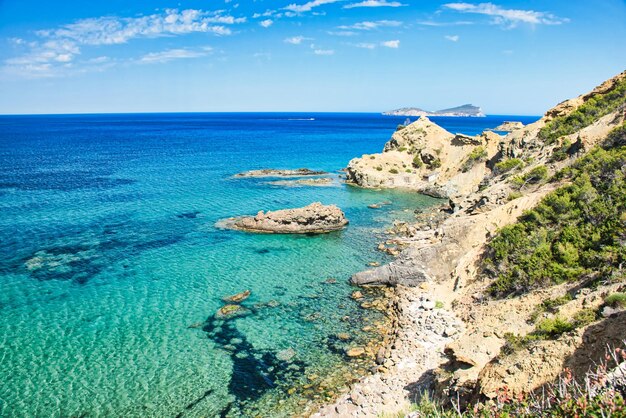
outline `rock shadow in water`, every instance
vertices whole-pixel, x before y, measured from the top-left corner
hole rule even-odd
[[[238,330],[235,319],[225,320],[211,317],[206,323],[203,329],[215,344],[230,356],[233,366],[231,378],[228,387],[229,393],[234,396],[235,401],[229,404],[222,412],[222,416],[227,416],[233,409],[244,410],[247,403],[258,399],[271,389],[280,388],[286,388],[295,383],[302,374],[306,368],[306,364],[296,359],[280,360],[275,352],[255,349],[243,333]]]

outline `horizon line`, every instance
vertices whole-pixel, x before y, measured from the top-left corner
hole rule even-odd
[[[270,111],[141,111],[119,112],[70,112],[48,113],[0,113],[0,117],[13,116],[87,116],[110,115],[138,115],[193,114],[285,114],[289,113],[294,114],[375,114],[388,117],[407,118],[416,116],[388,115],[383,115],[383,112],[367,111],[279,111],[274,110]],[[485,116],[510,116],[533,117],[542,117],[542,114],[485,113]],[[475,116],[426,116],[430,118],[450,117],[455,118],[463,117],[480,118]]]

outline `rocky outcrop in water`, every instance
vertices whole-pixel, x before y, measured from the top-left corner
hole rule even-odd
[[[521,129],[525,126],[522,122],[516,121],[506,121],[492,130],[496,131],[500,131],[509,132],[516,130]]]
[[[326,205],[316,202],[302,208],[288,209],[265,212],[261,211],[255,216],[246,216],[227,220],[223,226],[230,228],[248,232],[267,233],[302,234],[317,234],[340,230],[344,228],[348,223],[344,213],[336,205]]]
[[[266,183],[273,186],[292,187],[329,187],[334,185],[332,178],[326,177],[321,177],[319,178],[308,178],[293,180],[285,180],[271,181]]]
[[[240,173],[237,174],[233,177],[242,178],[248,178],[255,177],[253,178],[264,177],[292,177],[315,176],[327,174],[326,172],[313,170],[306,168],[299,168],[297,169],[267,169],[253,170]]]

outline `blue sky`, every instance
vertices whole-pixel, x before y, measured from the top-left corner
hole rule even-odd
[[[489,114],[539,114],[564,99],[584,93],[602,81],[626,69],[626,2],[622,0],[580,0],[467,2],[395,0],[207,0],[199,1],[129,0],[86,1],[0,0],[0,113],[46,113],[204,111],[379,111],[411,105],[433,110],[466,103],[478,104]]]

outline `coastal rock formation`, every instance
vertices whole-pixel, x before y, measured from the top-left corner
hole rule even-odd
[[[248,232],[269,233],[300,234],[317,234],[340,230],[344,228],[348,223],[344,213],[336,205],[326,205],[316,202],[302,208],[278,210],[265,212],[261,211],[255,216],[245,216],[228,220],[224,226]]]
[[[497,131],[501,131],[510,132],[516,130],[521,129],[525,126],[522,122],[516,121],[506,121],[492,130]]]
[[[235,174],[234,178],[235,177],[240,178],[244,178],[275,177],[293,177],[316,176],[328,174],[327,172],[321,171],[312,170],[307,168],[301,168],[297,169],[267,169],[253,170]]]
[[[422,117],[415,122],[396,131],[385,145],[382,153],[367,155],[351,160],[346,170],[346,178],[348,183],[368,188],[406,188],[438,197],[449,197],[459,194],[468,194],[477,189],[479,183],[489,171],[485,163],[497,154],[502,137],[493,132],[485,132],[478,136],[455,135],[438,126],[426,117]]]
[[[589,278],[584,275],[577,280],[495,298],[489,293],[493,282],[483,265],[488,243],[504,227],[516,222],[521,215],[534,208],[550,193],[565,186],[557,180],[531,183],[517,181],[540,169],[546,172],[546,180],[598,145],[608,147],[623,143],[612,134],[623,130],[626,117],[626,100],[623,95],[611,95],[616,105],[606,106],[606,99],[594,96],[617,89],[624,90],[626,71],[603,84],[590,93],[557,105],[540,120],[501,137],[494,133],[481,134],[489,159],[481,168],[480,191],[470,188],[454,197],[444,220],[426,229],[415,225],[408,235],[394,235],[394,241],[404,241],[406,248],[388,265],[355,274],[352,279],[353,284],[393,285],[404,297],[397,302],[398,328],[394,333],[399,338],[383,350],[393,361],[378,368],[376,374],[365,377],[332,405],[324,407],[317,416],[332,417],[352,416],[367,417],[403,412],[425,391],[434,389],[434,396],[445,403],[452,399],[460,401],[461,408],[480,399],[495,399],[504,386],[511,399],[555,381],[566,367],[580,383],[591,366],[603,359],[607,344],[612,348],[621,345],[626,331],[626,313],[623,307],[608,304],[607,296],[626,292],[622,273],[616,274],[616,278],[590,287]],[[416,143],[435,150],[437,146],[420,142],[413,123],[405,135],[395,135],[385,148],[386,152],[351,161],[351,181],[366,187],[393,187],[398,184],[370,175],[370,166],[364,162],[389,154],[399,161],[407,161],[398,155]],[[590,108],[604,101],[604,113],[598,113],[582,127],[575,130],[558,119],[556,127],[566,126],[546,144],[545,131],[555,119],[567,116],[592,99]],[[478,170],[475,165],[469,172],[441,175],[433,182],[436,187],[450,186],[452,180]],[[557,160],[553,155],[567,142],[580,145],[574,153]],[[442,147],[437,156],[452,172],[457,166]],[[566,329],[546,336],[544,325],[559,323]],[[495,170],[496,164],[519,158],[508,172]],[[436,306],[449,307],[449,319],[442,322]],[[457,137],[459,147],[469,146],[467,137]],[[607,145],[606,138],[611,133],[614,145]],[[443,137],[451,143],[455,136],[449,134]],[[452,326],[459,319],[464,324],[460,327]]]

